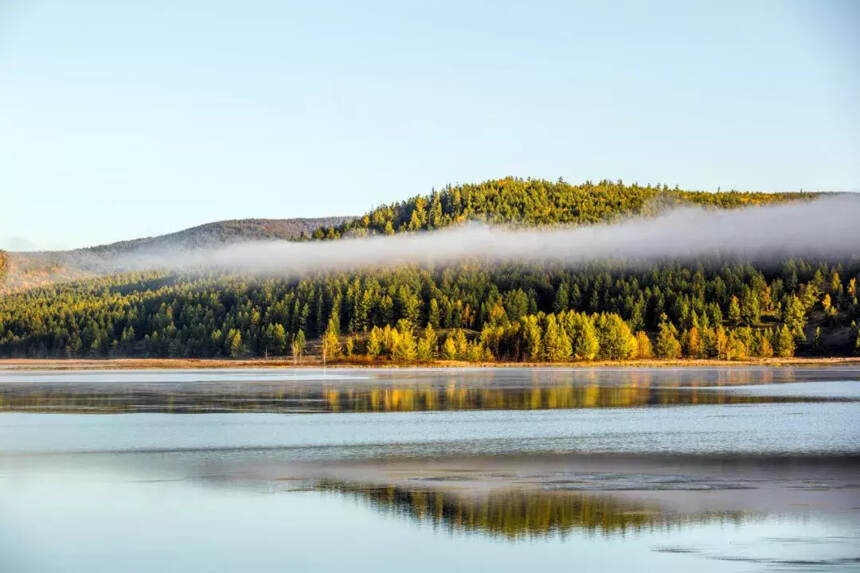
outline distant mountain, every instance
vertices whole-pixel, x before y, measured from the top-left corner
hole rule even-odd
[[[311,236],[317,228],[344,224],[354,217],[326,217],[320,218],[271,219],[244,219],[220,221],[197,226],[169,234],[124,241],[75,250],[96,253],[119,253],[155,249],[172,248],[191,249],[233,243],[262,240],[293,240]]]
[[[269,240],[294,240],[311,236],[316,229],[342,225],[351,221],[353,217],[326,217],[320,218],[270,219],[251,219],[227,220],[205,224],[172,233],[65,251],[7,252],[0,251],[0,293],[41,285],[50,282],[85,278],[97,274],[94,270],[101,261],[117,257],[148,254],[165,250],[193,249],[241,242]]]

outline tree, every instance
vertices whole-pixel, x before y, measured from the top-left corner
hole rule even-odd
[[[430,362],[435,358],[437,341],[437,336],[431,324],[429,322],[423,331],[423,335],[417,345],[417,360],[424,362]]]
[[[402,330],[398,329],[394,330],[394,337],[392,347],[392,356],[394,360],[402,362],[412,362],[416,360],[417,354],[417,348],[415,338],[410,327]]]
[[[677,338],[673,327],[665,321],[660,324],[655,347],[656,355],[661,358],[676,359],[680,357],[681,353],[681,345]]]
[[[760,320],[760,306],[759,299],[755,291],[746,286],[742,296],[740,311],[740,315],[742,322],[746,325],[756,325]]]
[[[732,296],[730,302],[728,313],[728,320],[732,325],[736,325],[740,324],[741,318],[741,311],[738,299],[736,296]]]
[[[629,327],[618,315],[609,313],[601,313],[594,322],[599,342],[599,357],[603,359],[616,360],[624,360],[634,356],[638,348],[638,344]]]
[[[433,328],[439,328],[440,324],[440,313],[438,301],[434,298],[430,300],[430,306],[428,314],[428,324],[432,325]]]
[[[442,354],[444,359],[449,360],[455,360],[457,357],[457,349],[452,336],[449,334],[446,338],[442,348]]]
[[[338,359],[341,353],[341,347],[337,333],[337,324],[330,319],[329,326],[323,336],[322,343],[322,356],[324,365],[328,361]]]
[[[778,330],[777,342],[775,350],[779,357],[790,357],[794,356],[795,348],[795,339],[794,335],[786,324],[785,324]]]
[[[559,326],[555,314],[549,314],[546,318],[546,324],[543,341],[543,356],[545,360],[553,362],[567,360],[570,358],[572,351],[570,340],[563,328]]]
[[[542,347],[542,331],[537,316],[533,315],[526,315],[520,318],[522,326],[523,347],[526,357],[533,361],[540,360]]]
[[[571,311],[564,315],[562,322],[572,343],[572,348],[573,356],[578,360],[593,360],[599,351],[599,341],[593,320],[585,314]]]
[[[772,345],[767,335],[760,330],[758,334],[757,345],[757,356],[765,358],[771,358],[774,354],[774,350]]]
[[[459,360],[468,360],[469,352],[469,347],[465,332],[461,329],[456,329],[453,334],[453,340],[456,351],[456,358]]]
[[[795,337],[796,340],[802,341],[804,337],[804,329],[806,322],[805,316],[806,310],[801,300],[796,295],[790,295],[783,301],[782,308],[782,321],[789,329]]]
[[[683,333],[681,340],[683,351],[687,357],[694,358],[701,358],[704,354],[704,344],[699,330],[695,325]]]
[[[226,338],[227,352],[230,357],[235,358],[240,357],[244,351],[241,334],[237,329],[234,328],[229,330]]]
[[[731,360],[742,360],[748,357],[748,348],[736,330],[729,333],[727,346],[726,359]]]
[[[642,359],[653,358],[653,350],[651,341],[644,331],[638,331],[636,334],[637,348],[636,357]]]
[[[382,352],[382,332],[380,328],[375,325],[371,330],[367,340],[366,351],[371,358],[377,358]]]

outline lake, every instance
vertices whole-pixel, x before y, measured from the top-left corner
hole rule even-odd
[[[243,570],[462,571],[583,570],[678,571],[860,570],[860,366],[823,367],[625,368],[120,370],[0,369],[0,571],[230,571]]]

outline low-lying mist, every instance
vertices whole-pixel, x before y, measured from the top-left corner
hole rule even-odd
[[[163,269],[173,271],[223,270],[229,272],[271,275],[292,275],[310,272],[346,270],[368,266],[390,266],[403,264],[436,265],[474,259],[492,263],[554,261],[573,266],[598,260],[621,259],[632,265],[649,263],[659,259],[686,260],[705,260],[711,257],[738,257],[751,262],[765,262],[786,257],[804,257],[832,259],[860,257],[860,196],[839,195],[815,200],[771,206],[726,210],[691,207],[678,208],[652,218],[636,218],[617,223],[588,226],[524,230],[473,223],[439,231],[325,241],[299,242],[276,241],[252,242],[192,250],[166,250],[134,253],[111,257],[93,256],[81,262],[88,270],[99,274],[131,270]]]

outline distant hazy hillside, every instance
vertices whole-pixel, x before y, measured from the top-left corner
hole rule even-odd
[[[228,220],[205,224],[173,233],[152,237],[143,238],[97,246],[78,250],[98,253],[108,253],[169,248],[196,248],[214,245],[257,240],[292,240],[310,236],[317,228],[343,224],[351,220],[351,217],[327,217],[321,218],[271,219],[252,219]]]
[[[109,258],[143,254],[173,249],[190,249],[238,242],[262,240],[292,240],[310,236],[318,228],[345,224],[352,218],[346,217],[229,220],[205,224],[169,234],[124,241],[75,250],[10,253],[0,252],[0,292],[23,289],[59,280],[71,280],[89,277],[100,261]]]

